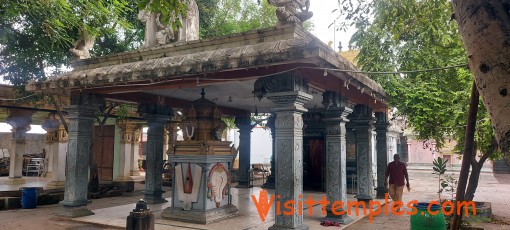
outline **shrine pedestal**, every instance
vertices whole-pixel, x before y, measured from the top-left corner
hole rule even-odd
[[[169,155],[169,159],[173,164],[175,168],[174,179],[172,206],[163,210],[162,215],[163,218],[186,222],[205,224],[211,223],[238,215],[238,209],[232,204],[232,200],[230,192],[230,176],[233,160],[236,156],[231,154],[225,155]],[[177,152],[180,144],[176,144]]]

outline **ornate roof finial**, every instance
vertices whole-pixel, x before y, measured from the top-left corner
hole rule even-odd
[[[203,87],[201,91],[202,99],[206,98],[205,97],[205,91]]]

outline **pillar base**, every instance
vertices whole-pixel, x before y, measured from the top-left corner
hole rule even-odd
[[[9,180],[8,178],[7,184],[12,185],[26,184],[24,183],[26,182],[24,178],[20,177],[17,177],[13,178],[9,177]]]
[[[360,194],[362,195],[357,195],[356,197],[359,202],[366,202],[364,203],[368,204],[368,202],[374,199],[374,197],[370,195],[366,195]]]
[[[380,199],[384,199],[386,194],[387,194],[389,190],[388,189],[387,187],[377,187],[376,189],[377,193],[376,198]]]
[[[74,218],[79,217],[93,215],[95,214],[85,206],[71,207],[73,206],[63,206],[63,208],[60,212],[56,213],[57,216]]]
[[[163,191],[159,192],[145,193],[144,196],[144,200],[149,204],[156,204],[168,202],[167,200],[162,197],[162,195]]]
[[[52,181],[48,183],[47,186],[49,188],[57,188],[64,187],[65,185],[65,181]]]
[[[185,211],[181,208],[176,208],[170,207],[165,209],[160,215],[165,219],[169,219],[174,220],[191,223],[206,224],[217,222],[226,219],[237,216],[239,214],[239,210],[233,205],[227,205],[225,206],[205,211],[201,211],[195,210]]]
[[[251,188],[254,186],[250,185],[250,181],[238,180],[238,184],[234,187],[237,188]]]
[[[332,211],[327,211],[327,216],[323,219],[326,220],[337,222],[345,225],[350,223],[354,220],[346,214],[342,215],[336,215],[331,212]],[[341,210],[337,211],[340,212]]]
[[[309,228],[308,226],[303,224],[301,225],[299,225],[295,227],[291,227],[277,226],[276,224],[268,228],[268,230],[289,230],[293,229],[302,230],[308,230]]]

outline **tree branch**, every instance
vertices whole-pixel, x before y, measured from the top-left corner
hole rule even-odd
[[[66,132],[68,133],[68,126],[66,122],[61,108],[57,103],[53,95],[51,95],[51,101],[57,111],[58,114],[61,121],[61,123],[64,127]],[[57,98],[58,98],[60,103],[62,103],[58,95]]]
[[[474,153],[474,137],[476,125],[476,119],[478,111],[479,99],[479,92],[476,85],[476,81],[473,81],[472,89],[467,120],[467,124],[465,133],[464,144],[464,155],[462,160],[462,164],[457,187],[456,198],[457,201],[465,201],[466,190],[468,179],[472,182],[476,181],[476,183],[478,182],[479,170],[478,171],[478,175],[474,176],[476,167],[473,168],[473,172],[469,178],[471,158]],[[450,229],[455,230],[460,229],[462,215],[455,213],[451,224]]]

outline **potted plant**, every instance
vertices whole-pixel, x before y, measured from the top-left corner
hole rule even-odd
[[[431,206],[429,202],[422,202],[414,205],[418,212],[414,215],[411,216],[411,230],[444,230],[446,227],[445,218],[443,213],[441,210],[441,195],[447,185],[446,184],[441,177],[446,171],[446,165],[447,161],[439,157],[433,161],[433,168],[434,172],[438,177],[438,190],[439,200],[438,204],[432,204]]]

